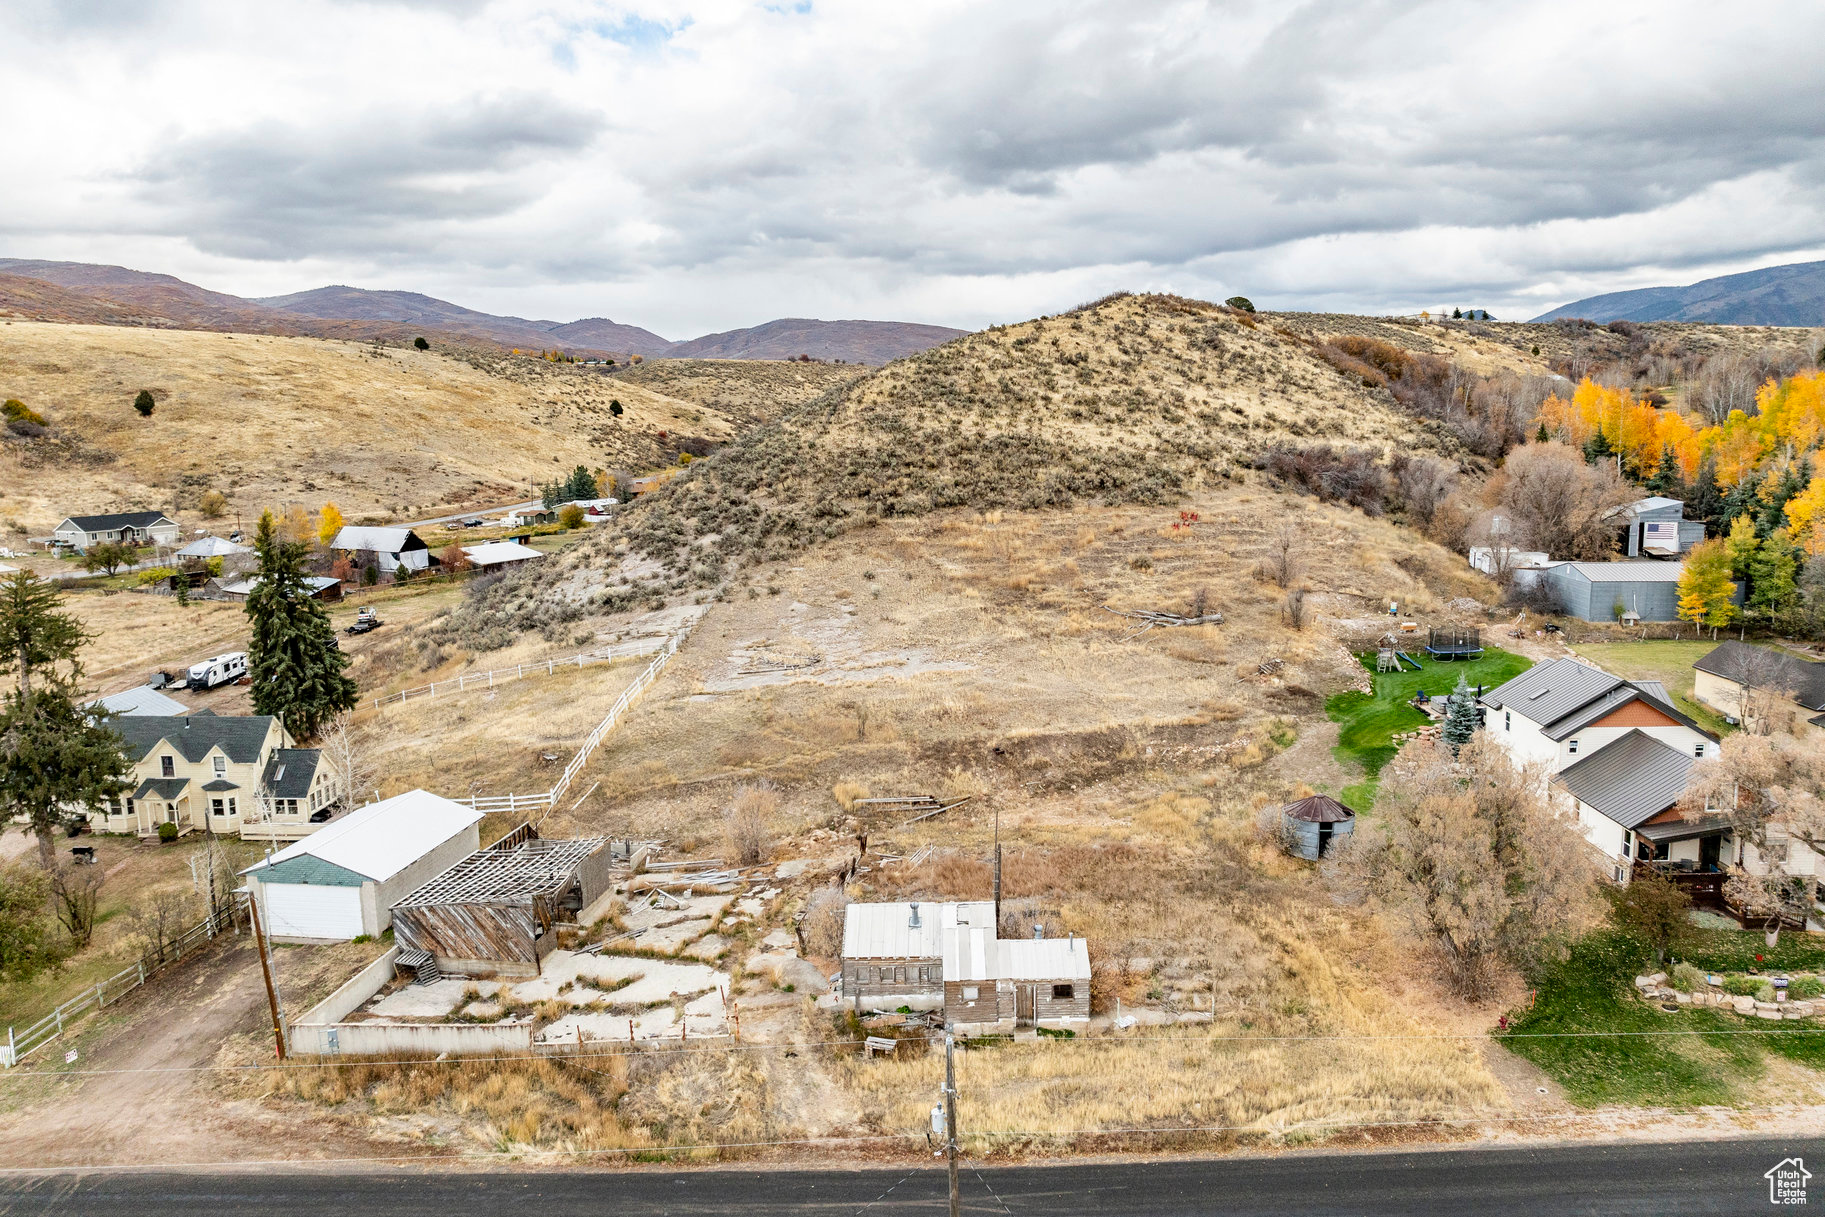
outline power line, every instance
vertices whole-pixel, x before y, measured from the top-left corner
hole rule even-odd
[[[443,1163],[478,1161],[494,1162],[527,1157],[585,1157],[663,1153],[667,1154],[822,1145],[838,1146],[896,1141],[919,1142],[922,1134],[907,1133],[800,1138],[758,1141],[569,1149],[541,1149],[531,1146],[520,1152],[348,1156],[335,1158],[233,1159],[207,1161],[86,1164],[0,1168],[0,1177],[45,1173],[202,1170],[255,1167],[311,1168],[406,1162]],[[1579,1111],[1528,1115],[1486,1112],[1446,1113],[1418,1119],[1325,1121],[1293,1124],[1284,1129],[1263,1128],[1259,1123],[1230,1125],[1190,1125],[1079,1130],[1067,1133],[1032,1130],[1002,1130],[984,1135],[993,1137],[1072,1138],[1103,1136],[1161,1136],[1191,1133],[1269,1133],[1299,1131],[1443,1126],[1478,1121],[1493,1123],[1521,1123],[1592,1119],[1597,1112]],[[1781,1107],[1731,1108],[1731,1116],[1780,1114]]]
[[[710,1044],[694,1047],[658,1048],[626,1048],[596,1052],[559,1052],[496,1056],[446,1056],[435,1058],[370,1059],[361,1057],[341,1057],[263,1064],[179,1066],[85,1070],[12,1070],[0,1074],[0,1081],[21,1078],[301,1070],[393,1066],[454,1065],[592,1059],[633,1058],[716,1052],[796,1051],[809,1048],[862,1047],[863,1039],[789,1043]],[[1051,1050],[1089,1050],[1141,1045],[1182,1047],[1218,1043],[1379,1042],[1433,1042],[1621,1038],[1668,1038],[1677,1037],[1825,1035],[1825,1026],[1723,1030],[1684,1029],[1613,1031],[1469,1033],[1246,1035],[1159,1035],[1052,1041]]]

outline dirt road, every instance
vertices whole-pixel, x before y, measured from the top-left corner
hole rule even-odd
[[[14,1073],[1,1076],[0,1166],[81,1165],[211,1160],[272,1155],[273,1141],[258,1109],[246,1104],[225,1104],[209,1087],[209,1067],[227,1036],[257,1029],[267,1021],[266,999],[254,948],[245,936],[231,939],[173,969],[130,994],[77,1035],[44,1046]],[[62,1055],[73,1047],[80,1053],[76,1064],[66,1064]]]

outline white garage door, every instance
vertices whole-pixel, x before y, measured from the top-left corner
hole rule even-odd
[[[363,933],[359,888],[351,886],[288,884],[266,884],[265,912],[269,924],[263,928],[270,936],[281,937],[327,939],[351,939]]]

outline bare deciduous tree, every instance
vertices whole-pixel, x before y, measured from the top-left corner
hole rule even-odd
[[[1269,579],[1278,586],[1289,589],[1300,571],[1299,555],[1303,545],[1304,525],[1299,519],[1282,519],[1269,533],[1263,567]]]
[[[342,778],[345,804],[352,807],[374,791],[376,772],[366,735],[353,728],[346,715],[336,720],[324,735],[320,745],[323,754]]]
[[[93,935],[99,901],[99,894],[105,882],[106,873],[97,866],[65,864],[52,871],[50,884],[53,904],[59,920],[69,935],[73,946],[79,949],[88,945]]]
[[[1610,517],[1616,508],[1640,496],[1640,492],[1629,486],[1610,464],[1588,465],[1574,449],[1559,443],[1533,443],[1514,450],[1491,486],[1500,506],[1520,535],[1556,559],[1597,560],[1613,555],[1619,529]]]
[[[1694,765],[1681,805],[1682,816],[1694,820],[1710,816],[1723,816],[1735,838],[1752,850],[1726,882],[1726,896],[1739,904],[1748,916],[1768,918],[1770,934],[1778,934],[1778,918],[1783,910],[1792,916],[1798,899],[1800,916],[1809,905],[1812,865],[1797,865],[1796,847],[1825,856],[1825,754],[1816,746],[1789,738],[1739,733],[1725,738],[1716,762]]]
[[[1456,989],[1473,999],[1486,992],[1504,963],[1526,966],[1592,922],[1596,869],[1575,819],[1553,810],[1536,773],[1516,767],[1503,748],[1480,733],[1456,757],[1433,745],[1411,747],[1394,772],[1384,776],[1375,822],[1362,824],[1325,866],[1340,893],[1369,901],[1404,919],[1439,955]]]

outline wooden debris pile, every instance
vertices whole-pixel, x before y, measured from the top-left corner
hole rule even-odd
[[[1222,624],[1224,619],[1222,613],[1210,613],[1193,616],[1171,612],[1154,610],[1121,610],[1105,604],[1103,610],[1117,616],[1130,620],[1131,624],[1122,637],[1127,638],[1134,637],[1156,628],[1164,628]]]

